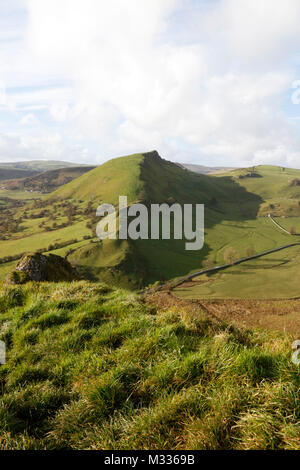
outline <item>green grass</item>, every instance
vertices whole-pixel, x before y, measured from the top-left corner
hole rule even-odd
[[[295,226],[296,232],[300,234],[300,187],[289,185],[290,180],[299,177],[300,171],[269,166],[255,166],[255,171],[260,177],[255,178],[246,176],[254,169],[236,170],[216,175],[207,175],[195,174],[161,158],[155,151],[144,154],[137,154],[114,159],[88,172],[43,198],[43,202],[48,204],[47,208],[52,212],[55,201],[63,203],[67,200],[76,203],[82,208],[92,201],[94,212],[99,204],[106,203],[117,204],[119,195],[127,195],[129,204],[140,201],[151,203],[175,202],[180,204],[193,203],[205,203],[205,244],[202,250],[195,252],[185,250],[185,240],[143,240],[119,242],[111,240],[105,241],[102,246],[90,243],[79,245],[77,250],[71,255],[70,260],[90,278],[139,289],[141,285],[178,277],[201,269],[207,260],[214,264],[223,263],[224,253],[230,246],[243,258],[249,249],[256,253],[296,241],[299,237],[291,237],[277,228],[266,216],[271,212],[276,216],[280,216],[279,222],[288,229]],[[30,219],[22,221],[22,231],[8,240],[1,242],[0,255],[40,249],[56,241],[82,237],[91,233],[85,226],[86,219],[80,215],[69,227],[45,233],[39,226],[43,220],[48,224],[47,219]],[[255,277],[249,279],[241,278],[246,289],[249,280],[252,284],[254,293]],[[57,215],[57,223],[63,223],[67,219],[65,215]],[[21,216],[24,208],[16,210],[15,216]],[[31,212],[38,211],[33,209],[30,202]],[[97,220],[92,222],[96,226]]]
[[[242,258],[246,256],[247,249],[251,249],[253,253],[258,253],[287,244],[300,241],[300,236],[288,236],[278,228],[266,217],[270,212],[277,216],[280,224],[289,231],[293,226],[297,234],[300,234],[300,187],[291,187],[289,183],[292,179],[300,177],[300,171],[271,166],[258,166],[253,169],[236,170],[217,175],[221,184],[224,177],[228,176],[235,182],[246,190],[248,194],[256,194],[261,200],[255,217],[247,218],[247,205],[239,200],[234,204],[223,202],[222,209],[226,215],[221,221],[206,229],[206,245],[202,253],[207,250],[205,257],[210,259],[212,264],[217,265],[224,263],[224,252],[231,246],[237,253],[238,257]],[[255,298],[290,297],[299,295],[299,288],[296,281],[299,272],[298,255],[299,250],[295,248],[254,261],[231,268],[209,277],[209,282],[188,287],[181,287],[176,291],[178,295],[188,298]],[[256,178],[244,176],[253,170],[261,176]],[[235,215],[234,220],[227,220],[227,214]],[[281,261],[286,263],[281,267]]]
[[[0,257],[8,256],[24,252],[29,252],[48,247],[52,243],[72,239],[76,233],[76,238],[80,238],[90,233],[88,229],[86,229],[85,222],[81,221],[76,223],[73,225],[50,232],[39,232],[35,233],[30,236],[21,238],[16,240],[16,239],[1,241],[0,248]]]
[[[205,219],[205,246],[199,253],[185,251],[184,241],[170,240],[139,240],[133,243],[135,257],[140,259],[145,267],[146,275],[146,282],[154,282],[158,279],[164,280],[183,275],[200,269],[205,259],[209,258],[215,264],[223,263],[224,252],[231,245],[241,257],[245,256],[247,249],[251,249],[256,253],[290,243],[292,238],[275,227],[270,220],[265,217],[269,212],[288,217],[278,221],[288,229],[293,226],[300,234],[300,187],[290,187],[289,181],[300,175],[299,170],[282,169],[278,167],[261,166],[256,168],[261,178],[238,178],[239,175],[247,174],[250,170],[237,170],[218,176],[197,175],[185,170],[152,154],[142,154],[112,160],[62,188],[53,195],[87,197],[87,188],[94,187],[94,197],[100,201],[116,203],[116,196],[120,194],[129,194],[129,201],[144,200],[154,202],[166,202],[170,197],[176,202],[182,203],[200,202],[206,204]],[[110,262],[112,258],[119,261],[126,257],[124,245],[109,241],[104,250],[99,248],[97,255],[85,257],[85,264],[93,266],[104,264],[114,266]],[[214,196],[218,203],[212,207],[210,202]],[[76,263],[76,252],[72,259]],[[270,203],[275,207],[270,210]],[[95,185],[98,184],[98,193]],[[105,181],[105,185],[99,183]]]
[[[0,201],[2,197],[3,198],[6,198],[20,200],[27,200],[36,199],[41,197],[41,193],[36,192],[20,191],[8,190],[4,189],[0,189]]]
[[[194,278],[195,284],[189,287],[181,286],[174,290],[177,296],[190,299],[195,299],[199,298],[208,299],[269,299],[299,297],[299,275],[300,247],[292,247],[285,250],[275,253],[231,267],[212,275],[201,276]]]
[[[231,326],[212,324],[201,310],[192,312],[177,308],[159,311],[130,292],[108,288],[104,285],[79,282],[55,284],[44,283],[5,288],[0,293],[0,338],[7,344],[7,363],[0,367],[0,449],[237,449],[300,449],[300,441],[298,392],[299,388],[299,369],[291,361],[290,339],[279,334],[239,330]]]
[[[244,176],[253,170],[252,168],[240,169],[234,170],[226,173],[218,174],[218,177],[222,177],[230,175],[232,178],[239,182],[239,184],[251,192],[259,195],[265,200],[276,198],[284,200],[287,199],[299,199],[299,187],[295,186],[293,187],[289,186],[289,181],[295,178],[300,178],[300,170],[286,168],[283,172],[281,167],[268,165],[261,165],[254,167],[254,172],[261,176],[257,178],[245,177],[239,180],[239,176]]]
[[[100,204],[101,202],[117,204],[119,199],[119,195],[127,195],[129,201],[133,202],[139,200],[140,193],[142,188],[142,183],[140,179],[140,166],[143,160],[142,154],[138,154],[125,157],[118,158],[111,160],[81,176],[47,196],[47,200],[64,200],[70,198],[76,199],[91,200],[95,199]]]
[[[255,219],[261,201],[259,197],[246,191],[228,177],[219,178],[196,174],[187,171],[172,163],[161,159],[155,151],[147,154],[140,154],[114,159],[80,177],[48,196],[47,199],[61,200],[64,198],[93,199],[95,205],[105,202],[117,204],[119,195],[127,195],[129,204],[139,201],[155,203],[163,203],[171,200],[180,204],[197,202],[206,204],[206,226],[209,233],[223,221],[234,224],[235,220],[242,221],[243,217],[241,207],[236,207],[234,201],[239,200],[248,219]],[[122,268],[126,265],[134,266],[135,286],[139,284],[138,279],[142,278],[143,282],[147,283],[178,276],[200,268],[204,256],[213,249],[207,243],[204,250],[196,254],[185,250],[185,241],[172,240],[142,241],[123,243],[109,241],[97,250],[92,246],[74,253],[72,257],[72,262],[77,265],[89,266],[92,271],[103,279],[103,266],[117,268],[122,264],[120,270],[120,276],[128,277],[128,272]],[[211,207],[210,202],[214,196],[219,201],[216,209]],[[130,254],[131,260],[127,260]],[[120,278],[117,274],[118,283]]]

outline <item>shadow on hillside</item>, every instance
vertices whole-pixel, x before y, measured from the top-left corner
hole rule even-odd
[[[256,219],[260,206],[263,201],[261,197],[248,191],[242,186],[242,182],[234,179],[230,176],[218,176],[197,174],[183,168],[171,162],[161,159],[157,152],[151,152],[145,156],[140,168],[140,173],[137,177],[134,188],[141,187],[137,200],[144,203],[148,208],[154,203],[160,204],[165,203],[171,205],[176,202],[181,205],[188,204],[205,204],[205,242],[203,248],[197,251],[187,251],[185,245],[188,240],[163,240],[161,236],[156,240],[135,240],[131,242],[134,247],[126,258],[126,266],[121,262],[113,268],[125,276],[132,274],[137,278],[143,279],[147,285],[158,280],[162,281],[181,276],[193,271],[201,269],[205,258],[213,257],[213,250],[219,249],[226,244],[230,244],[229,234],[235,230],[243,221]],[[225,222],[230,222],[231,228],[222,234],[217,233],[213,228]],[[95,274],[92,267],[87,267],[85,275],[92,280],[98,277],[98,273]],[[119,249],[117,245],[111,248],[112,254]],[[82,264],[88,266],[88,255]],[[107,268],[111,268],[109,259]],[[116,172],[115,179],[120,178]]]
[[[162,240],[156,242],[152,240],[140,240],[137,245],[141,256],[145,258],[149,274],[148,279],[149,283],[159,280],[163,281],[172,278],[182,276],[203,267],[203,260],[212,257],[213,251],[212,246],[230,244],[227,236],[222,242],[222,233],[217,242],[211,238],[217,236],[211,232],[214,227],[227,221],[232,229],[237,228],[243,228],[240,224],[245,221],[256,219],[263,200],[260,196],[247,190],[231,177],[226,176],[222,177],[196,174],[186,170],[174,169],[174,164],[166,161],[162,166],[170,166],[162,170],[163,175],[157,174],[156,178],[150,179],[150,170],[146,175],[147,192],[151,197],[147,202],[176,202],[181,204],[205,204],[205,242],[203,248],[198,251],[185,251],[185,240],[168,240],[168,244]]]

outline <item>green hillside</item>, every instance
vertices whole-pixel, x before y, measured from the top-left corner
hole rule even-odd
[[[247,252],[257,253],[283,245],[300,241],[300,171],[281,167],[260,165],[252,168],[234,170],[219,176],[221,180],[227,175],[246,190],[259,196],[262,200],[256,219],[251,221],[243,220],[237,225],[222,222],[219,227],[220,235],[216,234],[215,229],[207,235],[206,241],[213,249],[210,258],[212,265],[222,264],[227,250],[231,248],[236,252],[234,257],[239,258],[247,257]],[[215,274],[194,279],[193,285],[183,285],[175,291],[177,295],[187,298],[280,298],[298,296],[300,292],[298,284],[299,262],[299,249],[295,247],[260,259],[251,261]],[[273,224],[270,219],[266,217],[271,212],[276,219],[286,230],[294,232],[293,236],[286,234]]]
[[[298,297],[300,292],[299,283],[300,246],[288,248],[287,250],[265,256],[256,260],[252,260],[229,268],[216,274],[200,276],[193,279],[189,286],[182,285],[175,290],[176,295],[184,298],[193,299],[237,299],[241,298],[248,299],[274,299]]]
[[[24,286],[13,286],[0,290],[0,339],[7,344],[7,363],[0,367],[0,450],[10,450],[133,449],[236,449],[300,449],[299,413],[299,368],[291,362],[291,338],[282,334],[238,329],[229,324],[212,322],[200,307],[172,307],[162,310],[144,302],[134,294],[100,284],[75,282],[69,283],[30,283]]]
[[[89,172],[47,196],[47,200],[60,201],[67,198],[93,201],[95,209],[101,202],[117,204],[119,195],[127,195],[129,204],[140,201],[147,203],[165,203],[170,201],[182,204],[189,203],[204,203],[206,207],[205,220],[207,230],[211,230],[214,226],[224,220],[229,221],[241,220],[241,208],[247,214],[247,219],[254,219],[259,209],[261,201],[260,197],[247,191],[229,177],[220,178],[192,173],[173,163],[163,160],[156,151],[145,154],[139,154],[114,159]],[[138,281],[139,285],[150,282],[167,279],[197,269],[201,263],[204,256],[211,250],[207,244],[205,249],[198,253],[185,250],[185,240],[140,240],[133,242],[129,240],[124,242],[106,240],[102,245],[84,247],[72,254],[69,259],[75,264],[91,268],[97,278],[102,271],[105,281],[111,272],[107,269],[103,273],[103,266],[113,267],[122,264],[121,275],[125,273],[130,282]],[[119,282],[118,270],[114,269],[113,274],[114,279]],[[235,201],[239,201],[238,207]],[[112,259],[116,264],[112,265]]]
[[[128,195],[128,202],[134,202],[140,200],[143,184],[140,177],[141,169],[141,165],[143,158],[143,154],[136,154],[111,160],[96,168],[86,173],[80,177],[54,192],[46,198],[49,200],[61,200],[70,198],[74,199],[91,200],[96,200],[97,203],[105,202],[114,204],[118,203],[119,195]]]
[[[243,169],[234,170],[229,172],[220,174],[220,177],[229,176],[247,190],[260,196],[267,203],[262,206],[261,214],[265,213],[267,209],[271,210],[279,215],[300,215],[300,206],[298,203],[300,200],[300,170],[293,169],[274,166],[260,165],[259,166]],[[270,208],[270,204],[275,206]]]
[[[271,212],[288,231],[292,226],[294,233],[300,233],[300,171],[276,167],[260,166],[254,168],[234,170],[224,174],[212,175],[197,174],[161,158],[156,151],[113,159],[73,180],[36,202],[24,203],[21,208],[13,208],[8,212],[0,207],[0,237],[1,233],[1,214],[3,214],[3,234],[0,246],[0,258],[9,263],[13,260],[4,258],[35,250],[50,252],[63,249],[69,260],[81,270],[83,275],[95,280],[100,279],[127,287],[138,288],[153,282],[166,280],[196,271],[205,266],[223,263],[228,249],[234,250],[237,257],[244,257],[248,251],[256,253],[290,243],[297,240],[297,235],[291,236],[278,229],[266,215]],[[135,202],[154,203],[205,204],[205,244],[203,249],[195,252],[185,250],[185,240],[106,240],[101,244],[94,235],[99,220],[96,216],[96,209],[100,203],[111,203],[117,205],[119,195],[127,195],[129,205]],[[20,219],[18,227],[12,226],[10,236],[5,232],[8,218]],[[0,279],[7,270],[4,264],[0,264]],[[243,295],[242,285],[238,292]],[[251,283],[256,280],[252,276]]]

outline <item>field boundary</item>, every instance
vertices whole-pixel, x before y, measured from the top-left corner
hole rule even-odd
[[[268,216],[275,225],[283,231],[289,235],[291,235],[291,234],[288,230],[283,227],[275,220],[271,214],[268,214]]]
[[[300,242],[296,242],[279,247],[256,254],[249,257],[241,258],[233,262],[222,265],[216,266],[212,268],[204,269],[187,275],[180,278],[175,281],[171,281],[148,290],[146,289],[143,293],[147,292],[148,293],[158,291],[167,288],[172,290],[179,286],[185,282],[199,276],[204,274],[208,274],[220,271],[233,266],[255,259],[292,247],[296,246],[300,246]]]

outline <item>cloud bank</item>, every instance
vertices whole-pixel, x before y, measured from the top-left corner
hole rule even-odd
[[[0,127],[0,158],[47,158],[101,162],[111,157],[155,148],[166,158],[176,161],[214,165],[246,166],[263,163],[300,167],[300,107],[292,103],[293,83],[300,78],[299,30],[300,2],[296,0],[155,0],[150,2],[138,0],[109,0],[26,0],[12,3],[15,13],[2,31],[0,38],[7,46],[0,58],[4,66],[0,76],[0,121],[6,125]]]

